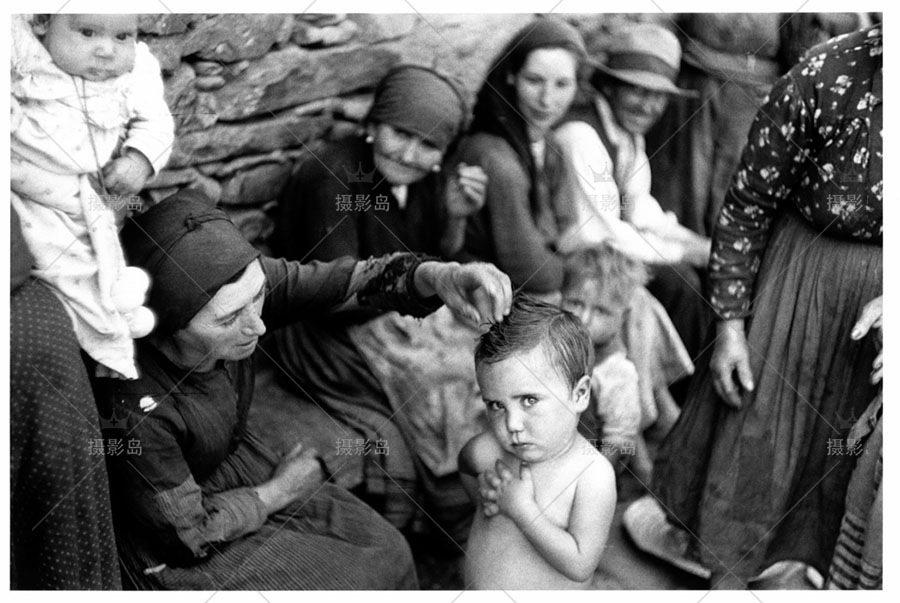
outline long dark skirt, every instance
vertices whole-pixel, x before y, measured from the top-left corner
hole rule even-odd
[[[882,247],[820,236],[794,214],[787,214],[776,224],[760,273],[748,340],[756,390],[744,395],[741,410],[733,410],[718,399],[712,385],[707,358],[701,361],[682,414],[660,451],[654,487],[673,523],[689,529],[696,538],[695,553],[714,572],[730,571],[745,581],[778,560],[800,560],[826,574],[844,510],[844,497],[855,458],[842,452],[851,426],[875,396],[875,390],[868,380],[876,351],[871,336],[860,342],[850,340],[850,331],[865,304],[882,293]]]
[[[130,524],[124,514],[117,519],[123,563],[132,585],[142,589],[213,590],[378,590],[415,589],[418,585],[411,553],[403,536],[371,508],[341,487],[326,482],[308,498],[271,515],[260,530],[232,541],[209,547],[206,558],[189,567],[169,567],[156,559],[149,545],[149,539],[141,536],[140,528]],[[205,494],[260,484],[269,478],[277,463],[277,458],[259,438],[248,432],[231,459],[200,485]]]
[[[60,301],[40,281],[31,281],[16,290],[10,298],[10,396],[11,585],[12,589],[119,589],[121,584],[114,540],[108,481],[97,410],[70,319]]]

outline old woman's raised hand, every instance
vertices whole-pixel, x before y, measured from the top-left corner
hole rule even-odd
[[[483,263],[460,264],[453,262],[424,262],[417,269],[414,275],[415,287],[420,294],[426,297],[437,295],[456,315],[476,324],[487,322],[500,321],[509,311],[512,298],[512,291],[509,277],[491,264]]]

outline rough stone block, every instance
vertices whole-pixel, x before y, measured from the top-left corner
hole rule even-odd
[[[224,205],[256,205],[277,198],[290,176],[293,166],[291,162],[281,162],[279,163],[267,163],[239,172],[229,179],[222,183],[222,193],[218,201]]]
[[[138,30],[143,33],[163,36],[184,33],[188,31],[194,27],[197,21],[209,18],[205,15],[200,14],[170,13],[162,14],[145,14],[140,16]]]
[[[331,121],[328,116],[299,116],[290,111],[273,118],[238,124],[218,124],[204,131],[191,132],[177,137],[175,147],[169,165],[174,168],[221,160],[227,158],[273,151],[293,147],[297,147],[311,139],[322,136],[327,130]]]
[[[197,89],[203,91],[213,91],[222,88],[226,83],[225,77],[218,75],[207,75],[205,76],[199,76],[194,80],[194,84]]]
[[[165,36],[147,38],[142,41],[146,42],[152,54],[156,57],[160,64],[161,70],[165,73],[170,73],[176,71],[181,66],[182,50],[187,34],[177,34]]]
[[[195,182],[200,173],[195,167],[180,169],[163,169],[147,184],[147,188],[166,188],[176,186],[183,186]]]
[[[419,17],[413,14],[351,14],[347,17],[359,26],[357,41],[361,43],[376,43],[399,39],[410,34],[416,26]]]
[[[197,61],[192,63],[192,67],[198,76],[213,76],[222,75],[225,71],[225,66],[221,62],[215,61]]]
[[[274,223],[264,210],[255,208],[247,209],[226,208],[226,212],[245,238],[252,243],[259,241],[263,241],[271,236],[274,230]]]
[[[175,119],[177,137],[196,131],[208,128],[215,124],[218,119],[218,107],[214,96],[207,92],[199,91],[195,85],[195,76],[192,68],[188,64],[184,64],[165,82],[166,88],[165,99]]]
[[[230,62],[261,57],[278,42],[285,20],[292,20],[292,15],[276,14],[224,14],[199,23],[189,36],[185,43],[185,50],[190,50],[183,55],[195,54],[201,59]]]
[[[281,50],[271,52],[251,65],[244,73],[221,89],[215,92],[221,112],[219,120],[230,121],[242,120],[255,115],[264,114],[318,99],[330,97],[355,90],[373,86],[398,58],[396,50],[378,47],[359,46],[311,51],[289,46]]]
[[[341,22],[347,18],[347,15],[342,13],[331,14],[319,13],[303,13],[296,16],[297,21],[307,22],[318,27],[322,27],[331,25],[335,25]]]

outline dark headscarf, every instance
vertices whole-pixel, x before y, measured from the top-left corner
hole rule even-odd
[[[369,123],[385,123],[405,132],[417,135],[444,152],[464,127],[467,115],[467,106],[457,86],[448,78],[428,68],[414,65],[401,65],[394,68],[383,77],[376,89],[374,101],[367,118]]]
[[[150,274],[152,284],[147,305],[156,313],[158,321],[156,332],[162,335],[168,335],[186,326],[195,315],[209,302],[222,286],[231,282],[260,254],[243,236],[222,210],[213,206],[213,202],[197,191],[183,190],[165,199],[142,214],[127,221],[121,233],[124,250],[130,264],[144,269]]]
[[[513,37],[494,62],[485,83],[479,92],[475,107],[471,132],[484,132],[502,137],[509,143],[528,170],[532,182],[536,181],[536,168],[531,152],[526,123],[518,111],[515,87],[511,80],[521,69],[532,51],[544,48],[563,48],[573,53],[581,64],[587,54],[581,35],[574,27],[554,17],[539,17],[524,27]]]

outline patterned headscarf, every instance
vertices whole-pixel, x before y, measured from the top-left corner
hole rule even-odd
[[[417,135],[444,152],[464,127],[467,115],[467,106],[457,86],[448,78],[426,67],[411,65],[401,65],[392,69],[380,82],[376,90],[373,104],[366,121],[370,123],[385,123],[405,132]]]

